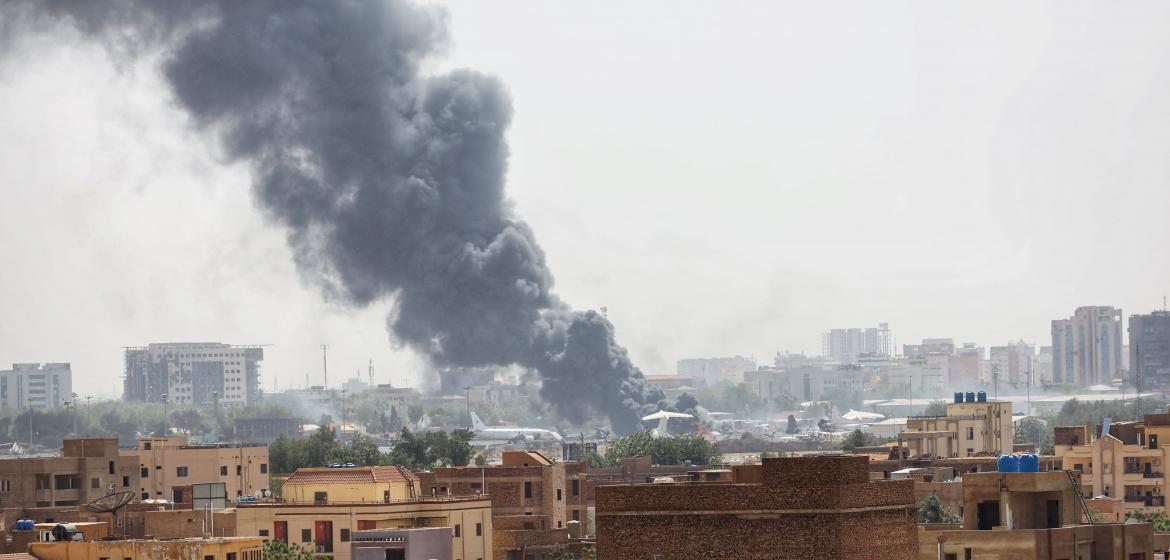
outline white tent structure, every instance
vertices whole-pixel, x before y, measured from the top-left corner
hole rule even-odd
[[[694,418],[691,414],[664,411],[660,411],[646,416],[641,419],[647,421],[658,420],[659,423],[656,429],[652,430],[652,434],[656,437],[660,437],[668,435],[667,425],[670,418]]]
[[[850,409],[847,413],[843,414],[841,418],[857,423],[874,423],[883,420],[886,416],[882,414]]]

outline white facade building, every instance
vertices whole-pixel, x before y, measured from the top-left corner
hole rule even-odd
[[[882,323],[876,328],[852,328],[834,329],[822,334],[822,354],[840,364],[857,364],[860,356],[881,356],[890,357],[894,356],[893,347],[893,337],[887,323]]]
[[[69,363],[47,363],[43,365],[33,363],[14,364],[11,370],[0,371],[0,407],[22,409],[28,408],[43,409],[62,406],[71,399],[72,390],[71,367]]]
[[[259,364],[263,357],[263,348],[254,346],[236,346],[219,343],[165,343],[125,349],[126,364],[123,399],[132,401],[167,402],[185,404],[230,406],[247,404],[259,400]]]

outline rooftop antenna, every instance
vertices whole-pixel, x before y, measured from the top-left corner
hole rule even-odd
[[[134,495],[128,491],[123,491],[109,494],[89,502],[85,507],[88,511],[96,513],[111,513],[112,518],[116,520],[118,511],[133,501]]]

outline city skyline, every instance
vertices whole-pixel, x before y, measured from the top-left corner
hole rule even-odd
[[[1163,103],[1170,77],[1159,61],[1166,6],[1147,2],[1124,13],[1090,5],[1059,14],[1022,6],[1019,19],[1004,22],[995,11],[966,6],[959,15],[922,6],[893,11],[859,4],[847,26],[820,6],[753,7],[751,17],[649,5],[629,8],[629,22],[616,21],[604,7],[561,9],[451,2],[454,43],[426,69],[428,73],[470,65],[505,80],[517,112],[510,137],[509,197],[540,238],[561,294],[582,309],[606,308],[635,364],[648,373],[667,372],[679,358],[743,353],[765,361],[778,350],[817,353],[820,333],[835,326],[890,323],[900,344],[936,336],[993,346],[1021,338],[1045,346],[1051,321],[1082,305],[1113,305],[1128,315],[1160,310],[1170,265],[1156,256],[1170,226],[1159,214],[1170,204],[1163,165],[1170,111]],[[265,390],[319,375],[319,345],[329,343],[339,380],[375,361],[378,373],[418,385],[424,361],[390,344],[384,326],[388,300],[353,310],[321,296],[295,269],[283,235],[254,209],[246,167],[224,163],[173,105],[151,58],[117,71],[99,47],[68,39],[48,45],[25,38],[0,65],[0,117],[10,132],[0,150],[0,178],[7,184],[0,257],[21,272],[0,278],[7,320],[0,324],[0,362],[72,362],[80,393],[107,394],[123,371],[120,347],[156,341],[224,340],[273,346],[262,372]],[[656,20],[663,35],[697,40],[656,42],[635,21]],[[493,32],[514,19],[544,23]],[[607,28],[604,45],[583,41]],[[890,29],[915,39],[891,41]]]

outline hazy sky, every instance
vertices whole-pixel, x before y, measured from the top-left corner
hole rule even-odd
[[[515,97],[509,189],[520,215],[534,227],[565,299],[580,309],[607,306],[620,338],[647,373],[669,372],[682,357],[743,354],[767,363],[778,349],[820,353],[820,331],[889,321],[900,344],[940,335],[991,346],[1017,337],[1047,345],[1050,319],[1069,315],[1077,305],[1119,305],[1127,314],[1159,307],[1170,288],[1170,34],[1170,5],[1163,2],[1090,3],[712,3],[666,2],[612,3],[494,2],[448,2],[454,42],[433,69],[469,67],[501,76]],[[191,131],[156,71],[157,59],[115,66],[101,49],[62,33],[21,41],[0,64],[0,363],[70,361],[79,394],[120,395],[123,345],[198,340],[269,344],[263,387],[321,382],[321,343],[330,343],[330,379],[335,383],[375,360],[378,382],[417,383],[426,366],[388,340],[383,321],[389,302],[358,310],[332,304],[298,277],[280,229],[265,223],[251,201],[247,168],[223,165],[205,139]]]

